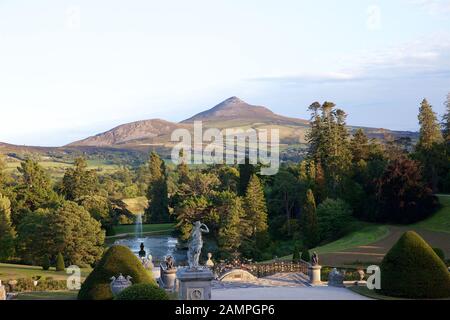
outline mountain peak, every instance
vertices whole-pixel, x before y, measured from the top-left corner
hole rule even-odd
[[[236,96],[232,96],[210,109],[200,113],[190,118],[183,121],[183,123],[192,122],[198,120],[209,120],[214,119],[221,120],[240,119],[253,118],[266,117],[270,117],[274,115],[272,111],[265,107],[259,106],[251,105]]]

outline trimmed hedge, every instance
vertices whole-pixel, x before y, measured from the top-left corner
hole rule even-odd
[[[386,295],[391,296],[411,298],[443,298],[450,297],[450,275],[445,264],[433,250],[418,234],[413,231],[409,231],[404,234],[385,256],[381,264],[381,292]]]
[[[64,271],[65,269],[65,264],[63,255],[60,253],[58,253],[56,261],[56,267],[55,265],[56,271]]]
[[[442,260],[442,262],[443,260],[445,264],[446,262],[445,255],[444,251],[440,248],[433,248],[433,250]]]
[[[48,279],[38,279],[36,287],[34,284],[34,279],[30,278],[17,278],[17,282],[12,291],[8,283],[9,280],[4,282],[7,291],[9,292],[13,291],[14,292],[23,292],[44,291],[50,291],[67,290],[67,284],[66,280],[55,280],[47,278]]]
[[[302,251],[301,256],[301,260],[305,261],[306,262],[311,262],[311,257],[308,249],[305,247]]]
[[[169,300],[169,297],[166,291],[156,286],[156,285],[142,283],[140,284],[136,284],[131,286],[127,288],[117,295],[116,300]]]
[[[42,259],[42,264],[41,262],[42,269],[46,271],[49,270],[50,266],[50,260],[48,255],[46,254],[45,254]]]
[[[114,245],[107,250],[95,268],[86,279],[82,285],[78,295],[78,300],[112,300],[113,296],[110,289],[111,277],[116,277],[120,274],[132,277],[131,281],[135,284],[142,283],[151,284],[155,284],[152,274],[143,267],[141,262],[131,251],[128,247],[118,245]]]

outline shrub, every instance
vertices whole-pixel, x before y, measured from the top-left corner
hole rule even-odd
[[[320,241],[329,241],[337,239],[349,232],[353,221],[352,212],[350,208],[343,200],[339,199],[330,199],[328,198],[320,204],[317,208],[317,214],[319,226]]]
[[[300,261],[301,257],[300,255],[300,251],[298,246],[295,246],[294,249],[292,261],[295,263]]]
[[[301,255],[301,260],[308,262],[310,262],[311,259],[310,254],[308,248],[304,247],[306,248],[303,248]]]
[[[136,284],[131,286],[127,288],[117,295],[116,300],[169,300],[168,294],[162,289],[153,284],[148,284],[142,283],[140,284]]]
[[[105,253],[102,258],[92,272],[86,279],[82,285],[78,295],[78,299],[83,300],[110,300],[114,298],[111,291],[109,285],[113,276],[117,277],[120,273],[126,276],[131,276],[133,284],[143,283],[154,284],[155,282],[150,272],[146,271],[142,265],[141,261],[132,253],[128,247],[116,245],[109,248]]]
[[[43,270],[49,270],[50,266],[50,260],[48,255],[46,253],[42,258],[42,260],[41,265]]]
[[[60,253],[58,253],[56,261],[56,271],[64,271],[65,269],[65,264],[63,255]]]
[[[410,298],[442,298],[450,296],[450,275],[444,263],[428,244],[414,231],[409,231],[404,234],[385,256],[381,264],[381,290],[383,294],[394,296]]]
[[[445,255],[444,251],[440,248],[433,248],[433,250],[442,260],[443,262],[444,260],[444,264],[446,262]]]

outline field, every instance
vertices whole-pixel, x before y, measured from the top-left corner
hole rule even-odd
[[[27,292],[19,293],[16,298],[16,300],[75,300],[77,299],[78,291],[49,291],[45,292]]]
[[[153,233],[157,234],[173,232],[175,224],[171,223],[166,223],[168,224],[143,224],[142,229],[143,227],[143,233],[148,235]],[[135,235],[135,225],[119,225],[114,227],[114,230],[116,234],[114,237],[119,237]],[[112,238],[113,237],[108,237],[108,238]]]
[[[72,167],[74,164],[66,162],[61,162],[49,160],[43,160],[38,162],[49,174],[53,178],[60,178],[63,176],[66,169]],[[100,174],[105,173],[112,172],[116,171],[119,167],[117,165],[111,164],[105,161],[97,160],[88,160],[88,169],[95,170]],[[8,161],[7,164],[6,172],[17,174],[18,173],[17,169],[20,165],[21,162],[17,160],[18,161]]]
[[[136,214],[143,214],[148,205],[148,199],[145,197],[138,197],[134,198],[124,199],[121,201],[126,205],[126,209],[130,211],[131,213]]]
[[[432,216],[429,218],[413,225],[414,227],[428,230],[432,231],[450,233],[450,195],[438,195],[439,200],[442,206],[442,208]]]
[[[65,272],[56,272],[54,268],[50,268],[50,270],[46,271],[42,270],[42,268],[38,266],[33,266],[10,264],[0,263],[0,280],[4,281],[12,279],[29,278],[39,276],[43,278],[52,278],[55,280],[66,280],[69,275]],[[81,270],[81,275],[83,279],[91,272],[91,268],[85,268]]]

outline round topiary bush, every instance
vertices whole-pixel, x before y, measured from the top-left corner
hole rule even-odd
[[[116,277],[120,274],[132,277],[131,281],[135,284],[143,283],[150,284],[156,284],[150,272],[144,269],[141,262],[131,251],[127,246],[116,245],[109,248],[105,253],[102,258],[92,272],[91,272],[82,285],[78,295],[78,299],[83,300],[110,300],[114,298],[110,289],[111,277]]]
[[[433,250],[418,234],[413,231],[409,231],[404,234],[385,256],[381,264],[381,290],[383,294],[390,296],[413,298],[441,298],[450,297],[450,274],[443,262]]]
[[[124,290],[116,296],[115,300],[169,300],[168,294],[162,289],[153,284],[148,284],[143,283],[139,284],[136,284],[129,287]]]
[[[56,271],[64,271],[65,269],[65,264],[63,255],[60,253],[58,253],[56,261]]]

